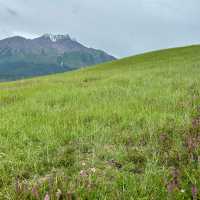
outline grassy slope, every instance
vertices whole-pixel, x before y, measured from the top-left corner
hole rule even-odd
[[[68,192],[68,199],[72,195],[86,199],[171,199],[173,195],[177,199],[187,199],[192,196],[191,189],[192,185],[200,187],[200,180],[198,175],[200,171],[197,159],[198,153],[198,146],[197,141],[192,147],[188,143],[197,139],[197,126],[191,123],[198,114],[197,109],[199,104],[200,80],[200,46],[174,49],[151,53],[128,58],[92,68],[85,69],[73,72],[15,82],[0,84],[0,199],[23,199],[31,199],[31,193],[25,188],[34,186],[43,197],[48,190],[50,194],[55,194],[58,188],[64,193]],[[171,186],[173,179],[176,183],[173,187],[177,192],[171,193],[165,188]]]

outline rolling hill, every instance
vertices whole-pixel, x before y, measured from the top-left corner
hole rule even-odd
[[[200,123],[200,45],[187,47],[171,49],[148,53],[66,73],[0,84],[0,199],[44,199],[45,195],[54,199],[183,199],[199,199],[200,178],[199,180]]]
[[[0,40],[0,81],[10,80],[14,80],[24,78],[44,75],[56,73],[63,72],[75,69],[108,61],[114,60],[115,58],[100,50],[85,47],[81,44],[75,40],[71,39],[69,35],[58,35],[46,34],[38,38],[32,39],[28,39],[21,37],[17,36]]]

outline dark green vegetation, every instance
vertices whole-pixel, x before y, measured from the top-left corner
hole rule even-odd
[[[0,41],[0,81],[13,80],[30,77],[50,74],[68,71],[71,70],[108,61],[116,59],[102,51],[86,47],[76,41],[71,39],[68,35],[55,35],[47,34],[32,40],[21,37],[15,36],[17,37],[8,38]]]
[[[43,199],[47,194],[53,199],[140,199],[200,199],[200,181],[199,177],[200,143],[200,46],[189,47],[167,50],[145,54],[65,74],[61,74],[21,81],[0,84],[0,199]]]

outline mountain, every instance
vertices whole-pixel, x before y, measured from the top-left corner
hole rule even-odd
[[[115,200],[175,200],[200,199],[200,108],[200,46],[193,46],[189,47],[164,50],[127,58],[72,72],[30,79],[21,81],[0,83],[0,200],[12,199],[14,200],[43,199],[49,193],[50,199]]]
[[[55,73],[62,72],[100,63],[110,61],[115,59],[115,58],[100,50],[97,50],[92,48],[88,48],[76,41],[71,39],[69,35],[58,35],[46,34],[42,36],[34,39],[28,39],[18,36],[13,37],[0,40],[0,80],[11,80],[28,77],[50,74]]]

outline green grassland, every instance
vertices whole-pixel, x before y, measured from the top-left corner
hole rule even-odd
[[[0,84],[0,200],[17,199],[43,199],[47,193],[51,199],[101,199],[105,200],[116,199],[140,200],[173,199],[194,199],[200,198],[200,164],[200,53],[200,46],[192,46],[183,48],[172,49],[149,53],[67,73]]]

